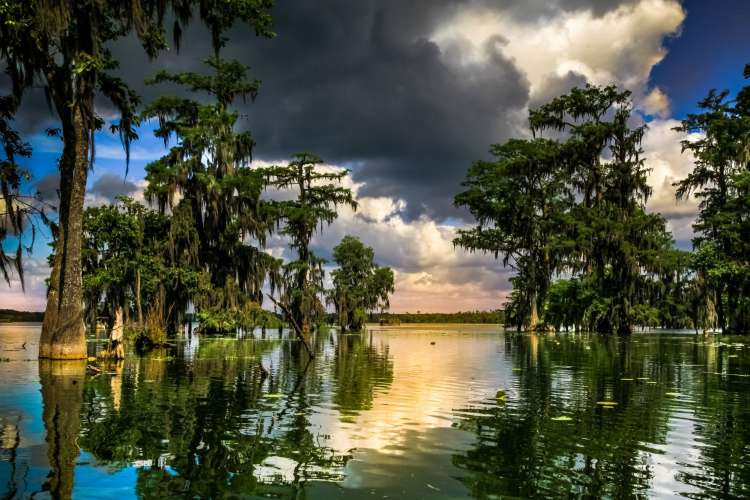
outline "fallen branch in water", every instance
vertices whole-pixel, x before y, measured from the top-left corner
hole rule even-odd
[[[283,304],[278,301],[271,295],[267,294],[270,300],[276,305],[281,308],[289,320],[298,337],[302,342],[307,351],[308,355],[312,358],[314,355],[309,345],[308,344],[303,332],[299,325],[296,322],[293,316],[287,307]]]

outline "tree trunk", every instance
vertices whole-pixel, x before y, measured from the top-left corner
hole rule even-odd
[[[529,331],[536,331],[539,321],[537,302],[537,298],[535,293],[532,293],[530,303],[530,314]]]
[[[64,149],[60,162],[60,187],[59,230],[56,251],[40,341],[40,358],[61,359],[82,359],[87,357],[83,313],[83,299],[81,253],[82,239],[83,209],[89,163],[89,139],[80,105],[73,109],[73,121],[67,125],[63,122]]]
[[[102,358],[119,360],[124,359],[124,329],[122,309],[118,309],[115,314],[115,319],[114,324],[109,334],[109,340],[106,349],[101,352],[99,356]]]
[[[124,324],[130,324],[130,309],[127,297],[125,294],[123,297],[123,303],[122,307],[123,313],[123,320]]]
[[[136,303],[138,324],[141,328],[143,325],[143,315],[141,299],[141,273],[139,268],[136,272],[135,286],[136,290]]]
[[[723,300],[723,285],[718,285],[716,292],[716,310],[717,316],[718,326],[721,331],[721,333],[725,333],[726,327],[726,321]]]

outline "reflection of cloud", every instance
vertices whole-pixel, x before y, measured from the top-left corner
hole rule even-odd
[[[458,442],[467,437],[459,430],[451,437],[449,432],[454,418],[453,410],[487,403],[486,398],[494,398],[495,392],[512,378],[511,368],[495,362],[498,356],[500,337],[486,336],[486,332],[497,332],[498,326],[487,326],[474,327],[470,332],[456,333],[443,326],[438,328],[397,330],[391,335],[388,330],[374,329],[374,345],[377,349],[386,350],[393,361],[393,379],[391,385],[375,390],[371,407],[342,422],[339,415],[314,414],[312,424],[320,427],[322,434],[331,435],[326,445],[336,450],[356,450],[361,454],[373,449],[393,467],[403,466],[418,452],[437,455],[439,448],[446,445],[446,439],[453,438],[456,442],[454,449],[463,447]],[[360,483],[369,486],[377,477],[347,477],[347,483]],[[441,440],[424,439],[425,434],[444,429]],[[479,378],[479,366],[483,374]]]

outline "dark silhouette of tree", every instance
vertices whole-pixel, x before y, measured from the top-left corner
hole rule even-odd
[[[551,322],[569,321],[593,330],[629,334],[635,324],[645,319],[650,324],[655,315],[654,296],[644,293],[665,269],[664,254],[672,250],[673,243],[661,215],[646,213],[645,204],[650,194],[641,146],[646,126],[631,128],[632,106],[629,92],[607,87],[589,86],[575,89],[530,112],[529,125],[535,136],[549,130],[557,136],[553,139],[510,140],[506,144],[493,146],[494,161],[476,163],[470,168],[464,185],[467,189],[456,197],[456,205],[468,207],[479,223],[477,227],[459,231],[455,244],[471,250],[493,253],[517,271],[508,316],[514,324],[534,329],[543,318],[539,311],[547,307],[553,277],[565,274],[577,279],[565,290],[557,286],[553,300],[576,301],[580,314],[563,318],[555,311]],[[557,302],[551,308],[559,312]]]

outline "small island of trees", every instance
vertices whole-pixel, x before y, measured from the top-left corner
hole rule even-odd
[[[514,139],[491,147],[492,161],[476,161],[468,171],[463,191],[455,197],[456,206],[468,208],[477,221],[477,226],[459,231],[454,243],[471,251],[489,252],[516,271],[511,298],[506,309],[506,321],[523,330],[566,328],[629,335],[637,325],[747,333],[750,327],[750,155],[750,86],[742,89],[733,100],[727,92],[712,91],[699,105],[700,111],[687,117],[677,130],[701,134],[701,140],[684,140],[682,150],[694,153],[695,167],[687,177],[675,183],[677,198],[683,200],[694,194],[700,201],[692,253],[676,249],[663,215],[645,210],[652,189],[648,184],[642,141],[648,124],[637,125],[630,93],[613,87],[587,86],[556,98],[528,114],[531,139]],[[750,76],[750,65],[744,75]]]

